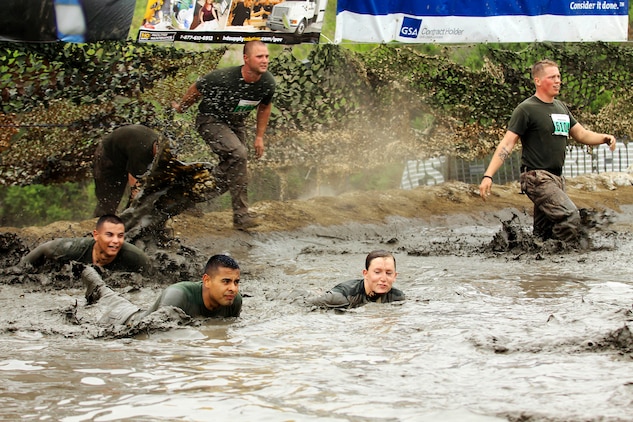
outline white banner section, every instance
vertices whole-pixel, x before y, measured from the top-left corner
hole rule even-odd
[[[339,0],[337,4],[335,43],[346,41],[373,43],[384,43],[393,41],[405,43],[467,43],[540,42],[544,41],[563,42],[591,42],[595,41],[616,42],[626,41],[628,37],[628,1],[607,0],[585,1],[538,0],[509,2],[497,0],[452,1],[434,0],[437,4],[408,0],[392,1],[382,0]]]

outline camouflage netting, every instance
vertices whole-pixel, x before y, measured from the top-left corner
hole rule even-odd
[[[481,66],[464,66],[449,58],[452,54],[425,55],[408,46],[383,45],[360,54],[335,45],[316,45],[306,60],[296,59],[290,47],[272,59],[270,68],[279,83],[267,138],[266,156],[251,165],[269,168],[280,174],[294,166],[314,167],[324,174],[347,174],[391,161],[449,155],[467,159],[489,155],[501,137],[512,109],[535,90],[528,72],[532,62],[545,57],[559,62],[564,83],[560,99],[569,104],[577,118],[591,129],[612,133],[625,142],[633,137],[633,74],[633,49],[624,45],[600,43],[566,44],[540,44],[524,46],[519,52],[479,45]],[[93,149],[100,137],[123,123],[142,123],[162,131],[172,140],[175,153],[184,161],[209,160],[210,153],[192,126],[195,111],[173,117],[169,102],[179,99],[196,77],[215,68],[227,51],[227,46],[198,53],[170,47],[119,42],[105,42],[86,45],[66,44],[0,44],[0,95],[2,100],[0,118],[0,185],[48,184],[90,178]],[[250,127],[254,130],[254,115]]]

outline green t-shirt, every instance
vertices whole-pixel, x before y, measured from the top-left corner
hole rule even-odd
[[[230,125],[241,127],[247,117],[260,103],[266,105],[271,104],[275,89],[275,80],[270,72],[264,73],[258,81],[253,83],[246,83],[242,77],[241,66],[237,66],[214,70],[196,81],[196,87],[202,95],[202,99],[198,107],[200,113],[209,115]]]
[[[204,304],[202,296],[202,281],[197,282],[186,281],[172,284],[164,290],[154,304],[147,312],[148,314],[163,306],[173,306],[181,309],[188,315],[192,317],[236,317],[240,315],[242,304],[242,297],[238,292],[232,305],[226,306],[221,306],[212,310],[207,309]]]
[[[112,162],[116,167],[138,178],[148,171],[148,169],[153,160],[153,144],[158,141],[159,135],[157,132],[143,125],[126,125],[115,130],[104,138],[102,142],[104,153]]]
[[[569,136],[569,131],[577,122],[567,107],[560,101],[555,99],[553,103],[546,103],[533,96],[524,101],[515,108],[508,125],[508,129],[520,136],[522,147],[522,165],[532,169],[556,169],[561,170],[564,164],[567,140]]]
[[[93,258],[92,253],[95,242],[94,238],[90,237],[83,237],[81,238],[59,238],[41,244],[23,258],[23,261],[35,267],[39,267],[47,263],[56,263],[63,264],[73,261],[81,262],[87,264],[93,264]],[[149,259],[145,253],[134,245],[124,242],[119,252],[113,261],[102,268],[112,271],[138,272],[149,273],[151,267]]]

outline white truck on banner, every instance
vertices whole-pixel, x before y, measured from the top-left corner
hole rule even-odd
[[[323,22],[325,11],[327,4],[327,0],[287,0],[273,6],[272,12],[268,19],[266,24],[271,30],[303,34],[310,25]]]

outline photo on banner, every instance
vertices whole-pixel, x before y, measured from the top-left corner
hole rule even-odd
[[[137,42],[170,42],[179,41],[201,43],[242,43],[255,39],[274,44],[318,43],[328,0],[138,0],[146,2],[145,14],[137,38]]]

